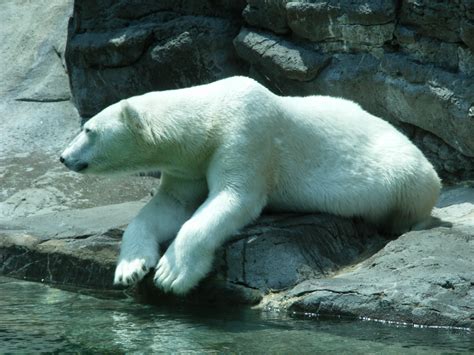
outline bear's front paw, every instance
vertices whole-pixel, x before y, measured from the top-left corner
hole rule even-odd
[[[121,260],[118,264],[115,272],[114,283],[116,285],[124,285],[126,286],[134,284],[141,280],[153,267],[151,263],[142,258],[138,258],[131,260]]]
[[[212,264],[212,255],[207,256],[203,255],[197,256],[191,254],[185,253],[179,256],[176,255],[174,248],[170,247],[160,260],[158,264],[154,279],[155,285],[166,292],[172,292],[179,295],[183,295],[189,292],[192,288],[196,286],[201,279],[210,271]]]

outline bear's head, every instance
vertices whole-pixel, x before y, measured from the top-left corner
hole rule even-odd
[[[151,132],[144,117],[132,106],[128,100],[123,100],[106,108],[85,123],[82,129],[60,156],[60,161],[68,168],[76,172],[88,174],[113,174],[141,172],[151,169],[147,157],[150,153],[149,141]]]

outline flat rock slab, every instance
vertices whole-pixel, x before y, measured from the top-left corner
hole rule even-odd
[[[428,230],[409,232],[394,240],[378,235],[372,228],[357,220],[351,220],[323,214],[303,215],[264,215],[256,223],[245,228],[218,252],[213,273],[184,299],[164,294],[153,286],[151,273],[133,292],[142,299],[154,302],[208,302],[257,304],[261,308],[275,308],[296,312],[387,320],[396,322],[472,328],[474,320],[474,259],[474,189],[466,185],[445,190],[434,213],[444,221],[452,223],[451,228],[445,225]],[[61,211],[0,222],[0,274],[61,285],[72,285],[92,288],[111,289],[115,264],[124,227],[143,205],[142,201],[80,210]]]
[[[266,298],[260,306],[284,308],[296,312],[308,312],[320,315],[341,315],[424,325],[437,325],[473,328],[474,321],[474,189],[464,186],[445,190],[438,203],[438,207],[433,213],[445,222],[453,223],[451,227],[439,227],[427,230],[409,232],[390,242],[380,251],[353,267],[341,270],[335,276],[322,279],[304,281],[288,291]]]
[[[474,235],[462,231],[439,228],[434,230],[408,233],[390,243],[381,251],[351,270],[323,280],[309,280],[297,285],[277,301],[278,308],[282,306],[296,312],[309,312],[321,315],[341,315],[424,325],[440,325],[458,327],[472,327],[474,319],[474,289],[473,266]],[[276,300],[271,300],[266,306],[271,306]]]
[[[0,219],[0,274],[20,278],[62,285],[75,285],[84,287],[105,289],[113,287],[112,282],[115,265],[123,229],[144,204],[139,202],[129,202],[120,204],[87,209],[62,211],[27,217],[18,218],[8,221]]]
[[[376,252],[385,245],[386,239],[380,236],[371,228],[360,222],[323,214],[310,215],[269,215],[261,217],[258,222],[248,227],[233,237],[232,241],[219,251],[215,263],[215,272],[207,281],[214,285],[221,281],[219,288],[226,288],[228,283],[256,290],[262,294],[291,287],[308,278],[321,278],[345,266],[353,264]],[[0,273],[10,276],[54,283],[89,287],[112,288],[113,272],[118,254],[121,236],[125,227],[143,205],[143,202],[129,202],[120,204],[86,209],[61,211],[0,221],[0,252],[1,260]],[[70,275],[75,267],[81,269],[74,272],[76,279]],[[75,262],[80,262],[75,266],[63,267]]]

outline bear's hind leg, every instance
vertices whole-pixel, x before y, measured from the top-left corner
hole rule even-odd
[[[411,230],[411,226],[416,222],[411,215],[405,211],[397,210],[393,210],[388,214],[374,223],[377,227],[378,231],[385,235],[394,236],[398,236]]]
[[[436,223],[435,219],[431,215],[432,210],[438,199],[441,185],[438,177],[432,168],[429,166],[424,169],[428,171],[418,176],[414,175],[412,182],[401,186],[397,195],[396,206],[392,211],[387,221],[386,227],[388,227],[390,232],[395,235],[399,235],[407,232],[413,230],[425,229]]]

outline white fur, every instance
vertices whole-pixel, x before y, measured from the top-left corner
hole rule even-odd
[[[253,80],[243,77],[234,77],[209,84],[186,89],[147,93],[110,106],[87,122],[84,130],[63,153],[65,164],[75,171],[88,164],[81,172],[101,174],[161,170],[162,178],[158,193],[130,224],[125,232],[115,280],[119,284],[130,284],[138,281],[156,265],[155,284],[165,290],[184,295],[211,270],[214,252],[236,231],[258,217],[264,207],[276,210],[309,212],[321,211],[349,217],[359,216],[383,228],[399,233],[428,218],[439,194],[440,182],[432,166],[412,143],[389,124],[363,110],[356,104],[344,99],[320,96],[304,97],[278,97]],[[175,237],[173,241],[160,260],[158,243]]]

